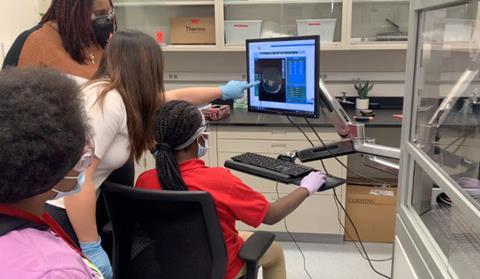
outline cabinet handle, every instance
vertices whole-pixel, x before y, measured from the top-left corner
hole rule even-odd
[[[274,202],[278,200],[276,196],[271,196],[269,199],[269,201]]]
[[[274,148],[285,148],[288,146],[285,144],[271,144],[271,147]]]

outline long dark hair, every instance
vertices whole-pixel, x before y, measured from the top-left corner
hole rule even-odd
[[[185,183],[180,174],[178,163],[175,156],[175,148],[185,143],[195,134],[202,124],[202,117],[200,112],[196,107],[189,103],[184,101],[172,101],[165,104],[156,111],[154,120],[155,126],[154,134],[157,145],[155,154],[157,175],[160,183],[165,190],[187,190]]]
[[[87,56],[85,52],[86,48],[97,44],[93,31],[91,18],[93,5],[94,0],[53,0],[49,8],[43,17],[41,21],[42,24],[51,21],[57,22],[58,31],[62,40],[64,49],[68,52],[72,59],[81,64],[85,64]],[[111,0],[109,1],[113,9],[113,4]]]
[[[119,31],[112,36],[106,48],[98,69],[93,78],[85,87],[103,81],[108,82],[99,95],[97,100],[103,107],[103,100],[108,92],[115,89],[119,92],[126,107],[128,129],[131,155],[138,161],[144,152],[153,148],[155,144],[153,132],[153,121],[155,110],[164,102],[163,55],[162,50],[152,37],[138,31]]]

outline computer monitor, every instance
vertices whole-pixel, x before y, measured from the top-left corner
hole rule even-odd
[[[319,36],[303,36],[301,37],[275,38],[246,40],[248,82],[260,81],[259,85],[250,89],[248,93],[248,110],[254,112],[269,113],[314,118],[318,118],[319,112]]]

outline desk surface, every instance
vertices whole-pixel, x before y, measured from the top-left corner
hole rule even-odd
[[[211,121],[209,125],[216,126],[260,126],[283,127],[288,127],[292,126],[286,117],[277,115],[256,113],[254,112],[248,112],[247,109],[241,109],[235,108],[229,117],[216,121]],[[376,115],[374,119],[364,123],[369,127],[400,127],[402,122],[401,119],[397,119],[392,116],[395,114],[400,114],[403,112],[399,109],[377,109],[375,111]],[[321,113],[319,119],[309,119],[313,126],[318,127],[331,127],[333,126],[325,115]],[[302,127],[307,126],[304,119],[296,117],[292,117],[293,121]],[[360,115],[359,111],[351,110],[347,110],[347,113],[351,116],[356,115]]]

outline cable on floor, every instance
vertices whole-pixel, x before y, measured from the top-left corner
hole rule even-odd
[[[312,279],[312,277],[307,269],[306,264],[306,258],[303,252],[303,251],[292,234],[289,230],[287,224],[286,218],[284,218],[283,221],[284,227],[291,240],[292,240],[301,254],[302,255],[303,263],[303,267],[305,272],[309,279]],[[278,187],[278,182],[276,182],[276,191],[277,199],[281,199],[280,198]]]
[[[358,240],[363,251],[363,253],[358,249],[357,249],[362,256],[362,258],[366,258],[369,265],[374,272],[383,277],[391,279],[392,278],[380,272],[374,267],[366,249],[360,237],[357,229],[353,221],[343,205],[339,199],[335,188],[333,188],[334,198],[336,202],[337,210],[337,218],[341,226],[344,227],[339,217],[338,204],[342,209],[349,222],[351,223]],[[363,177],[372,181],[380,182],[389,185],[385,181],[374,179],[357,173],[351,170],[342,162],[331,153],[330,154],[335,160],[347,170],[359,176]],[[304,136],[311,145],[314,146],[313,142],[309,139],[306,133],[287,115],[287,118],[293,126],[297,128]],[[325,142],[321,138],[316,131],[307,118],[304,118],[307,124],[314,133],[323,146],[326,146]],[[325,166],[323,160],[320,160],[323,168],[328,176],[329,173]],[[390,259],[380,259],[380,261],[386,261]],[[349,236],[351,240],[355,243],[353,238]],[[358,248],[356,244],[354,245]]]

